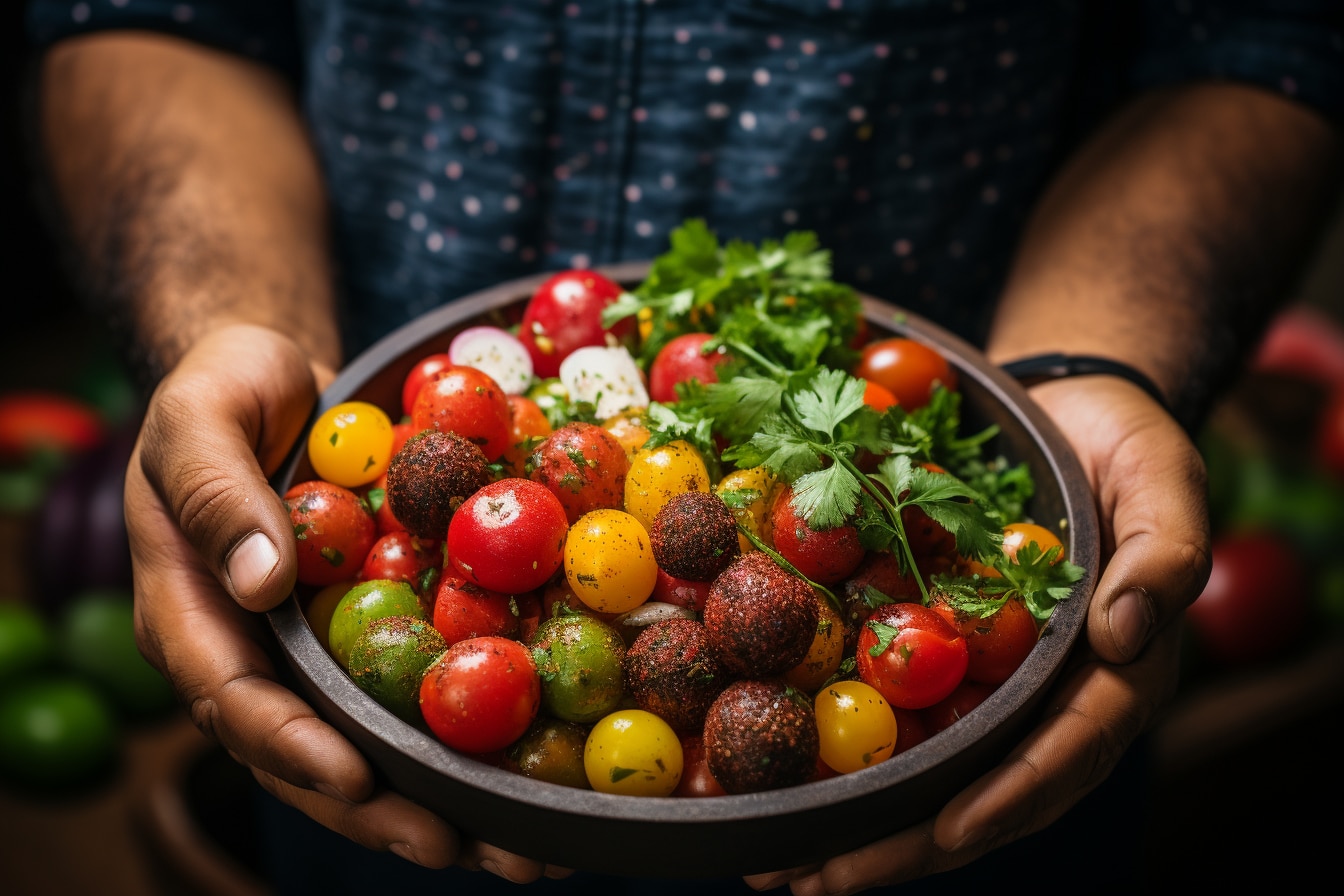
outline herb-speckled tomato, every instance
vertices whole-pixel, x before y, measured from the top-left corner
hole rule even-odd
[[[449,746],[468,753],[485,753],[504,749],[522,736],[536,718],[540,704],[540,679],[529,649],[517,640],[499,637],[481,637],[461,641],[449,647],[428,669],[420,689],[420,708],[426,723],[437,738]]]
[[[436,429],[442,432],[453,432],[479,446],[489,462],[497,461],[510,446],[513,418],[505,391],[487,374],[474,368],[455,365],[438,370],[425,383],[415,397],[411,410],[411,421],[417,430]]]
[[[559,500],[571,525],[591,509],[622,509],[626,477],[629,469],[629,459],[624,449],[614,435],[599,425],[583,421],[573,421],[555,430],[536,447],[528,462],[529,478],[546,486]]]
[[[563,559],[568,520],[559,499],[546,487],[529,479],[507,478],[486,485],[467,498],[453,515],[448,527],[446,547],[449,565],[460,575],[484,588],[508,594],[518,594],[539,588],[557,571]]]
[[[857,670],[861,680],[877,689],[892,706],[916,710],[934,704],[950,694],[964,678],[969,658],[966,642],[954,626],[935,611],[915,602],[882,605],[873,611],[860,631],[856,653]]]
[[[622,287],[602,275],[590,270],[567,270],[556,273],[541,284],[528,303],[520,323],[519,336],[531,356],[535,375],[543,379],[557,376],[561,362],[578,347],[606,345],[608,336],[618,340],[633,334],[634,318],[625,318],[609,329],[601,321],[602,311],[620,296]]]
[[[299,582],[308,585],[323,586],[355,578],[378,535],[377,524],[366,503],[352,490],[321,480],[310,480],[293,485],[284,496],[296,537]]]

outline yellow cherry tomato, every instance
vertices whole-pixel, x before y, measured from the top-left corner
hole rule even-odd
[[[645,421],[646,408],[629,408],[603,421],[602,426],[614,435],[626,452],[627,458],[633,458],[634,454],[645,444],[651,433]]]
[[[818,595],[817,600],[820,612],[818,626],[812,644],[803,660],[784,674],[785,681],[807,694],[814,694],[839,668],[843,659],[845,644],[843,619],[827,598]]]
[[[839,681],[822,689],[814,698],[814,709],[819,736],[821,760],[832,769],[843,774],[861,770],[883,761],[893,754],[896,744],[898,728],[894,712],[876,689],[860,681]]]
[[[347,488],[354,488],[372,482],[386,471],[392,455],[393,430],[390,418],[382,409],[370,403],[358,401],[347,401],[331,407],[318,418],[310,431],[307,445],[309,460],[317,476],[325,481]]]
[[[1061,539],[1050,530],[1038,524],[1026,522],[1014,522],[1004,526],[1003,552],[1011,559],[1015,559],[1020,546],[1029,542],[1035,542],[1043,554],[1053,547],[1062,545]],[[1065,556],[1062,550],[1053,562],[1057,562]]]
[[[691,491],[709,492],[711,488],[707,467],[700,453],[693,445],[683,440],[677,440],[658,447],[641,449],[633,455],[625,483],[625,510],[636,518],[648,531],[658,511],[675,495]]]
[[[653,713],[638,709],[618,710],[602,718],[595,724],[586,741],[584,755],[584,769],[589,782],[595,791],[623,795],[665,797],[672,794],[681,778],[684,760],[680,739],[668,723]]]
[[[723,477],[714,489],[719,496],[731,491],[749,491],[758,493],[759,497],[742,507],[733,507],[732,511],[738,522],[767,544],[772,543],[772,515],[769,511],[783,485],[767,468],[757,466],[730,472]],[[746,535],[739,532],[739,542],[743,552],[754,550],[755,546]]]
[[[658,569],[647,530],[639,520],[624,511],[605,508],[586,512],[571,526],[566,537],[563,562],[566,580],[577,597],[588,607],[601,613],[623,613],[647,601],[656,583]]]

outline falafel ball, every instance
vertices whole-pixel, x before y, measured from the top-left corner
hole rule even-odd
[[[696,581],[711,581],[729,565],[741,552],[735,517],[720,496],[709,492],[690,491],[674,495],[657,513],[651,523],[650,536],[654,557],[660,568],[675,577]]]
[[[724,666],[735,676],[761,678],[781,675],[804,660],[816,635],[820,612],[815,592],[807,581],[784,570],[764,553],[755,551],[738,557],[714,581],[705,602],[703,620],[711,641]]]
[[[779,679],[737,681],[725,688],[710,707],[705,720],[703,739],[707,764],[715,780],[730,794],[754,793],[806,783],[815,772],[819,751],[819,734],[812,705],[806,697]]]
[[[640,708],[658,715],[683,736],[701,731],[708,708],[730,679],[717,657],[702,623],[695,619],[678,617],[654,622],[639,633],[625,655],[625,688]]]
[[[465,499],[491,481],[489,462],[479,446],[455,433],[428,429],[411,437],[391,460],[387,471],[386,496],[392,514],[412,535],[437,541],[445,538],[449,521]]]

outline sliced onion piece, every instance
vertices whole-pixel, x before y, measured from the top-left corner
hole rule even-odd
[[[584,401],[594,404],[598,419],[605,419],[627,409],[648,406],[649,398],[642,374],[628,350],[624,347],[588,346],[574,350],[560,365],[559,378],[573,401]]]
[[[453,363],[473,367],[488,374],[509,394],[523,394],[530,387],[533,376],[533,367],[531,358],[522,342],[506,330],[496,327],[483,325],[463,329],[450,343],[448,353]]]

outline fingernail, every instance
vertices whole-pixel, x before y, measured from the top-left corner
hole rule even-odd
[[[1137,654],[1146,641],[1152,625],[1151,606],[1148,596],[1141,588],[1133,588],[1122,593],[1111,606],[1108,616],[1110,627],[1117,645],[1126,656],[1131,658]]]
[[[788,873],[781,873],[764,879],[753,880],[752,887],[758,891],[765,891],[774,889],[790,882],[792,878]]]
[[[413,851],[409,845],[401,842],[394,842],[388,846],[389,851],[404,860],[418,865],[420,864],[416,858]]]
[[[329,797],[345,803],[351,803],[351,800],[333,786],[324,782],[318,782],[313,785],[315,790]]]
[[[235,546],[226,559],[227,571],[237,599],[244,599],[251,596],[262,584],[279,561],[279,553],[275,546],[263,532],[257,531],[250,534]]]
[[[502,873],[497,863],[492,860],[482,860],[480,863],[480,869],[496,876],[509,880]]]

